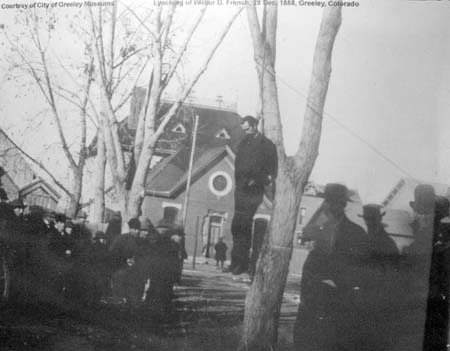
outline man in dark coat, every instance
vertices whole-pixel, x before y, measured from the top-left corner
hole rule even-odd
[[[67,297],[70,289],[72,277],[72,272],[74,261],[74,253],[76,250],[76,242],[74,236],[69,232],[65,230],[66,220],[66,216],[62,214],[57,214],[55,217],[55,227],[49,231],[48,248],[53,255],[50,257],[53,270],[51,273],[53,277],[52,279],[54,291],[56,293],[56,297]]]
[[[249,255],[252,239],[252,229],[253,217],[263,200],[265,186],[274,186],[274,182],[277,175],[277,151],[274,144],[257,130],[258,120],[251,116],[247,116],[242,119],[241,126],[245,133],[245,137],[238,146],[235,162],[235,211],[231,226],[231,230],[233,239],[233,247],[231,253],[231,264],[228,270],[237,275],[247,272],[249,263]]]
[[[8,197],[6,192],[0,185],[0,220],[10,220],[14,219],[14,212],[12,208],[7,202],[8,201]]]
[[[179,272],[179,244],[182,239],[179,231],[175,228],[173,224],[163,219],[158,223],[157,228],[159,236],[154,239],[152,235],[149,252],[146,256],[147,258],[146,263],[149,270],[150,286],[146,298],[146,302],[154,317],[157,319],[163,320],[170,316],[172,309],[173,287],[178,278]]]
[[[349,220],[345,214],[346,204],[349,198],[347,188],[339,184],[327,184],[324,195],[325,199],[319,211],[323,213],[324,222],[304,229],[305,240],[314,242],[314,247],[310,252],[304,264],[301,283],[301,302],[294,331],[294,342],[297,349],[318,351],[325,350],[346,350],[367,349],[359,346],[361,338],[358,334],[361,330],[359,323],[359,304],[366,290],[367,282],[365,277],[366,271],[366,261],[369,253],[368,248],[368,239],[364,229]]]
[[[419,184],[414,191],[414,201],[410,202],[413,213],[414,219],[411,225],[414,237],[414,241],[408,246],[403,249],[400,265],[404,298],[400,307],[401,311],[399,318],[403,326],[403,333],[409,332],[406,337],[401,338],[406,345],[400,345],[401,349],[418,350],[427,349],[424,344],[424,328],[426,321],[426,315],[432,252],[433,250],[433,238],[436,194],[433,186],[426,184]]]
[[[114,272],[112,277],[113,293],[113,297],[126,303],[132,307],[136,307],[141,302],[140,299],[143,294],[143,288],[144,284],[137,276],[138,267],[136,267],[136,260],[140,250],[138,243],[138,239],[141,225],[139,219],[133,218],[128,221],[129,233],[121,235],[116,237],[109,248]]]
[[[434,221],[433,249],[430,272],[427,310],[427,315],[425,327],[425,333],[423,351],[448,351],[449,304],[450,294],[450,221],[449,217],[450,203],[448,198],[441,196],[436,196],[435,214]]]
[[[219,262],[220,264],[220,268],[224,269],[223,268],[225,260],[226,262],[226,257],[227,245],[224,243],[223,238],[224,237],[220,237],[214,248],[215,250],[215,252],[216,266],[219,267]]]
[[[381,212],[381,206],[376,204],[368,204],[363,207],[363,214],[358,216],[363,218],[366,224],[368,232],[371,255],[371,264],[375,265],[385,272],[397,268],[399,257],[399,252],[397,246],[392,238],[388,234],[385,229],[385,224],[381,221],[386,212]]]
[[[82,258],[81,263],[82,268],[85,272],[86,279],[84,284],[86,291],[87,300],[86,301],[89,306],[98,307],[101,299],[109,296],[110,291],[109,290],[111,275],[110,262],[110,258],[106,241],[106,237],[104,233],[100,231],[97,231],[94,237],[94,241]]]

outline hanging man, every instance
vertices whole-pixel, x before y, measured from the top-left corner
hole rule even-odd
[[[235,211],[231,227],[233,242],[233,247],[231,253],[231,264],[227,271],[231,271],[233,275],[238,275],[247,272],[249,263],[249,255],[252,239],[252,229],[253,217],[263,200],[265,186],[273,185],[277,174],[277,151],[274,143],[257,131],[258,121],[254,116],[247,116],[242,119],[241,126],[245,134],[244,138],[239,145],[237,150],[235,162]]]

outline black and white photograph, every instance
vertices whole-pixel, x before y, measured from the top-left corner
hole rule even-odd
[[[426,0],[313,0],[0,0],[0,349],[7,351],[231,351],[449,351],[450,273],[450,1]]]

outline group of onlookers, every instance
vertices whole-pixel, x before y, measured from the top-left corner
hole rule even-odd
[[[411,225],[415,240],[400,253],[392,238],[386,233],[381,205],[365,205],[361,215],[366,223],[367,231],[349,220],[345,213],[345,207],[349,199],[347,187],[339,184],[328,184],[325,189],[323,203],[313,224],[304,229],[304,240],[309,243],[310,250],[303,268],[301,283],[301,301],[294,330],[294,341],[297,349],[305,351],[354,350],[447,350],[450,255],[450,227],[448,219],[450,203],[447,198],[436,195],[432,186],[424,184],[417,186],[411,206],[415,217]]]
[[[1,248],[7,263],[10,279],[8,297],[10,301],[27,304],[44,302],[54,305],[74,307],[99,307],[101,302],[118,304],[132,308],[143,307],[153,311],[155,316],[164,317],[171,313],[173,286],[181,281],[183,261],[187,256],[184,247],[184,229],[167,220],[161,220],[155,228],[151,223],[142,231],[139,218],[133,218],[128,221],[129,232],[121,235],[121,220],[113,219],[105,232],[99,231],[93,235],[87,228],[83,219],[72,220],[64,215],[47,212],[36,206],[32,206],[24,216],[25,205],[19,200],[7,201],[6,197],[0,203],[0,219],[2,234]]]

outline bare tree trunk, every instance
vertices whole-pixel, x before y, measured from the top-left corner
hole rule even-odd
[[[248,18],[255,51],[255,60],[262,87],[262,102],[266,133],[277,144],[279,159],[279,174],[276,182],[277,190],[272,218],[257,264],[254,280],[246,299],[243,335],[240,346],[240,350],[272,350],[277,340],[277,327],[282,299],[292,253],[295,227],[304,186],[308,179],[317,157],[320,139],[322,118],[331,70],[331,57],[333,46],[341,21],[341,7],[325,8],[315,51],[313,69],[300,144],[295,157],[287,157],[284,152],[283,141],[278,104],[275,70],[276,10],[269,6],[266,19],[261,32],[254,8],[248,8]],[[260,64],[266,62],[267,66]],[[265,60],[260,59],[265,56]]]
[[[72,194],[70,197],[70,202],[69,207],[67,213],[68,216],[72,218],[76,218],[77,214],[78,214],[79,206],[82,194],[83,176],[83,169],[75,169],[73,173],[74,173],[74,178],[72,186]]]
[[[274,206],[274,210],[270,229],[272,234],[267,236],[262,248],[256,269],[254,280],[246,299],[244,323],[244,333],[242,341],[243,350],[262,350],[269,349],[276,339],[276,330],[275,325],[278,319],[280,304],[280,299],[282,295],[288,272],[289,263],[292,256],[293,236],[300,200],[298,194],[301,189],[300,184],[293,184],[287,167],[282,167],[277,180],[277,198],[282,199],[282,206]]]
[[[95,168],[95,184],[93,208],[92,218],[92,222],[98,223],[102,223],[104,221],[105,205],[105,182],[106,160],[106,150],[103,135],[103,129],[99,128],[98,132],[97,143],[97,152]]]

